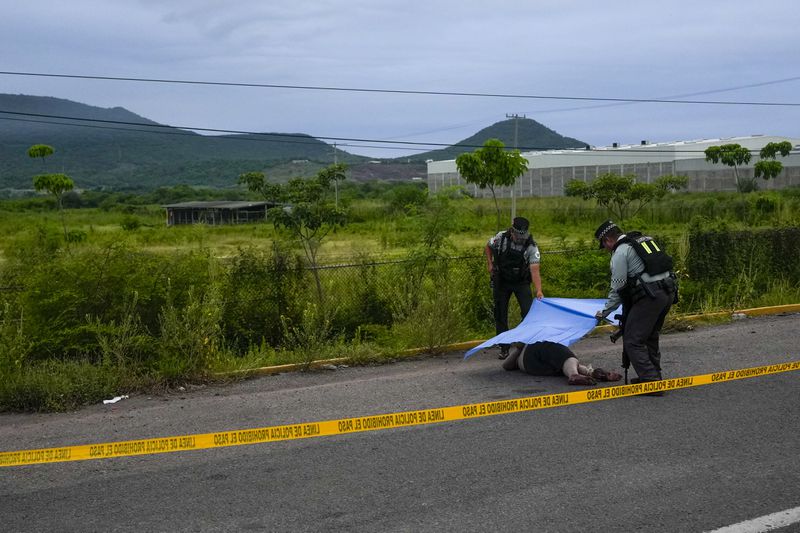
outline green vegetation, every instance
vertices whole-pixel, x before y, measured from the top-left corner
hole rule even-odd
[[[588,184],[581,180],[570,180],[565,187],[565,194],[569,197],[580,197],[586,200],[594,199],[598,205],[605,207],[614,218],[619,221],[625,221],[630,217],[634,217],[647,205],[655,200],[660,200],[669,192],[686,188],[688,180],[685,176],[675,176],[667,175],[659,177],[652,183],[637,183],[634,176],[623,176],[613,173],[606,173]]]
[[[738,144],[734,143],[717,146],[711,146],[705,150],[705,160],[716,164],[720,163],[733,168],[737,190],[741,193],[755,191],[755,179],[741,179],[737,168],[750,162],[752,156],[750,151]]]
[[[69,238],[68,237],[63,205],[63,198],[65,193],[71,191],[74,187],[74,182],[67,175],[59,173],[52,173],[48,174],[41,174],[34,177],[33,180],[34,189],[38,192],[45,191],[54,196],[61,218],[65,239]]]
[[[497,228],[498,232],[502,226],[500,209],[495,192],[496,187],[512,187],[518,178],[527,170],[527,160],[521,156],[519,150],[506,151],[503,142],[497,139],[488,139],[481,148],[477,148],[474,152],[461,154],[456,159],[456,164],[459,172],[467,183],[475,184],[481,189],[490,188],[497,212]]]
[[[776,160],[779,153],[782,157],[788,156],[792,149],[792,144],[788,141],[783,141],[778,143],[770,142],[761,149],[759,154],[760,160],[754,166],[754,178],[762,177],[765,181],[777,177],[783,169],[783,164]]]
[[[750,150],[738,144],[727,144],[719,146],[711,146],[705,150],[705,160],[715,164],[720,163],[733,167],[737,190],[742,193],[752,192],[758,190],[757,181],[758,176],[766,180],[777,177],[783,169],[782,163],[776,160],[778,155],[785,157],[791,152],[792,146],[788,140],[780,142],[770,142],[761,149],[759,154],[760,160],[754,164],[754,174],[753,178],[740,177],[738,170],[739,166],[749,163],[752,158]]]
[[[0,410],[65,410],[123,393],[218,379],[219,373],[275,364],[304,363],[329,357],[346,357],[357,363],[392,358],[407,348],[421,347],[434,352],[451,342],[492,336],[491,301],[481,250],[487,238],[495,232],[495,208],[491,200],[473,199],[454,188],[429,199],[417,184],[341,183],[340,209],[348,213],[348,225],[332,227],[316,257],[317,268],[310,268],[299,237],[270,222],[237,226],[166,226],[162,202],[226,197],[230,191],[176,187],[141,196],[126,192],[70,191],[62,199],[72,230],[85,238],[65,242],[54,197],[3,200],[0,214]],[[658,237],[675,257],[683,294],[673,315],[800,302],[800,189],[743,194],[674,192],[644,206],[624,222],[625,229],[639,229]],[[518,198],[518,211],[530,219],[531,229],[543,252],[542,271],[545,296],[604,298],[609,277],[607,255],[597,250],[592,236],[598,222],[610,216],[607,209],[581,197]],[[334,204],[330,189],[324,189],[328,203]],[[250,193],[239,188],[238,199]]]

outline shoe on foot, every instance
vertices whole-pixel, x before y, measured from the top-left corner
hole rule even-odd
[[[507,346],[502,346],[498,357],[501,361],[507,358],[509,354],[509,347]]]

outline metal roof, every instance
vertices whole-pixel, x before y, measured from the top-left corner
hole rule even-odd
[[[252,207],[271,206],[278,205],[273,202],[261,201],[190,201],[164,205],[161,207],[168,208],[194,208],[217,209],[239,209]]]

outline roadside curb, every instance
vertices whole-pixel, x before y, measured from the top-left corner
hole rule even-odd
[[[317,360],[306,363],[294,363],[249,369],[214,374],[219,377],[252,376],[272,375],[345,364],[351,362],[350,358],[343,357],[323,360]],[[752,317],[754,316],[777,315],[785,313],[800,313],[800,303],[729,311],[671,317],[673,321],[696,321],[700,320],[726,317],[731,318],[740,315]],[[439,347],[435,352],[440,353],[471,349],[485,342],[487,339],[460,342]],[[427,348],[413,348],[400,352],[395,358],[411,357],[432,352]],[[611,332],[615,330],[617,326],[609,325],[601,325],[590,331],[588,335]]]

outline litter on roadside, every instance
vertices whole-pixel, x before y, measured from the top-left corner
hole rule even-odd
[[[117,396],[111,399],[106,400],[102,400],[104,404],[112,404],[117,402],[123,399],[126,399],[130,396],[126,395],[122,395],[124,396]]]

